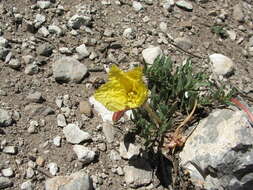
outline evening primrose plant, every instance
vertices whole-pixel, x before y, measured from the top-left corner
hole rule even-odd
[[[193,72],[192,64],[189,58],[183,66],[175,67],[169,57],[163,56],[159,56],[152,65],[144,64],[144,67],[137,67],[127,72],[120,70],[117,66],[113,65],[109,72],[108,82],[100,87],[95,93],[94,98],[103,104],[107,109],[117,113],[122,113],[127,110],[131,109],[133,113],[132,120],[136,126],[133,130],[146,141],[144,143],[147,149],[152,149],[157,146],[159,151],[163,149],[171,150],[183,145],[187,138],[182,135],[184,127],[188,124],[198,120],[205,110],[215,105],[222,104],[226,105],[231,97],[233,93],[225,93],[223,89],[218,87],[212,82],[208,80],[209,77],[203,72]],[[147,80],[147,85],[143,80],[143,74]],[[114,117],[113,120],[116,121],[120,117]]]

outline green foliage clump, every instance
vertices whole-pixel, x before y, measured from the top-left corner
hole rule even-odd
[[[193,73],[192,63],[189,58],[183,66],[174,67],[173,63],[169,57],[161,56],[149,67],[146,65],[144,73],[148,81],[148,87],[151,92],[149,100],[149,106],[158,117],[160,121],[158,126],[150,116],[146,109],[142,107],[133,110],[133,117],[132,119],[137,126],[137,131],[139,128],[139,135],[144,138],[146,147],[151,147],[156,143],[161,143],[163,137],[169,130],[174,129],[177,124],[178,126],[178,116],[181,115],[186,117],[190,113],[194,106],[195,102],[197,102],[198,108],[208,107],[219,104],[227,104],[233,93],[226,94],[223,88],[217,88],[215,84],[208,79],[208,75],[203,72]]]
[[[228,36],[228,34],[224,28],[224,26],[217,25],[213,25],[211,28],[211,32],[221,37],[222,38],[227,38]]]

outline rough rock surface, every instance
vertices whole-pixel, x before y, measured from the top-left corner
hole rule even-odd
[[[233,108],[233,110],[217,110],[215,111],[205,119],[201,121],[193,133],[188,139],[180,155],[181,161],[180,165],[190,172],[191,180],[197,185],[209,190],[222,188],[229,189],[248,189],[252,188],[252,183],[253,179],[252,175],[253,171],[252,167],[253,151],[252,143],[253,135],[253,130],[244,112]]]

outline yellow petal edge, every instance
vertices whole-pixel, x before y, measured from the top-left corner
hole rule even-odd
[[[142,79],[143,73],[141,67],[137,67],[129,71],[125,72],[121,70],[115,65],[110,68],[108,82],[100,87],[95,93],[94,97],[98,101],[104,105],[108,110],[116,112],[128,109],[131,109],[139,107],[147,100],[148,90]]]

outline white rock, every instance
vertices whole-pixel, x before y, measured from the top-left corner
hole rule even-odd
[[[229,38],[233,41],[237,40],[236,39],[236,32],[233,30],[227,30],[227,32],[229,36]]]
[[[57,164],[52,162],[48,164],[49,171],[54,177],[56,175],[59,169]]]
[[[20,187],[21,190],[33,190],[34,188],[32,183],[29,179],[28,181],[23,182]]]
[[[58,114],[57,117],[57,125],[60,127],[65,127],[67,125],[65,117],[63,114]]]
[[[90,134],[81,130],[80,129],[76,124],[68,124],[67,126],[63,128],[63,132],[65,136],[67,141],[73,144],[79,144],[81,142],[86,141],[91,139],[91,138]]]
[[[114,128],[112,124],[107,122],[105,122],[101,125],[103,126],[103,130],[104,136],[105,136],[108,143],[112,143],[114,140],[114,135],[115,133]]]
[[[4,177],[10,177],[14,175],[14,170],[13,172],[12,168],[5,168],[7,169],[2,169],[1,172]]]
[[[218,75],[222,75],[225,76],[229,75],[233,72],[234,68],[234,64],[232,60],[229,58],[221,54],[213,54],[209,56],[209,58],[212,63],[213,68],[212,68],[214,73]]]
[[[45,26],[43,26],[39,28],[38,32],[42,35],[44,36],[42,37],[46,37],[50,34],[48,30]]]
[[[125,166],[124,168],[125,178],[125,182],[131,187],[136,188],[141,186],[145,186],[151,183],[153,178],[152,173],[152,169],[148,162],[143,159],[139,160],[135,160],[133,166]]]
[[[25,72],[24,70],[25,74],[29,75],[33,75],[38,73],[39,72],[39,68],[37,64],[34,62],[33,63],[28,65],[25,67]]]
[[[83,44],[81,45],[77,47],[76,46],[76,51],[78,54],[78,60],[81,60],[89,56],[90,54],[90,53],[85,45],[86,44]]]
[[[69,55],[73,53],[72,52],[69,48],[65,47],[61,47],[60,49],[59,47],[59,52],[63,54]]]
[[[132,5],[135,11],[138,12],[143,9],[143,5],[139,2],[135,1],[133,1]]]
[[[95,152],[90,150],[86,147],[81,145],[75,145],[74,144],[73,149],[76,154],[78,158],[78,160],[82,161],[83,163],[87,164],[93,161],[95,156]]]
[[[92,97],[89,98],[89,101],[92,106],[93,104],[94,109],[101,117],[104,123],[105,122],[113,123],[112,121],[112,117],[114,113],[114,112],[108,110],[102,105],[104,104],[102,104],[95,99],[93,95]]]
[[[38,14],[37,14],[35,18],[34,24],[35,22],[34,26],[37,28],[38,28],[46,21],[46,17],[44,15]]]
[[[181,8],[185,9],[189,11],[192,11],[193,7],[191,3],[184,0],[180,0],[176,2],[176,5]]]
[[[51,3],[50,1],[37,1],[37,6],[42,9],[46,9],[50,7]]]
[[[160,47],[150,47],[148,48],[147,48],[142,51],[142,55],[144,59],[144,61],[148,64],[153,64],[156,58],[162,54],[162,49],[161,51]]]
[[[11,115],[7,110],[1,109],[0,110],[0,127],[6,127],[12,124],[13,120]]]
[[[5,146],[3,150],[4,153],[9,154],[17,154],[18,150],[19,149],[15,146]]]
[[[62,146],[61,145],[61,137],[60,136],[56,136],[53,140],[53,144],[58,147]]]
[[[48,27],[48,31],[53,34],[57,34],[59,36],[63,35],[62,29],[58,26],[56,25],[49,25]]]
[[[0,47],[7,47],[8,45],[8,39],[7,41],[4,37],[0,36]]]
[[[81,81],[87,73],[87,67],[83,64],[81,63],[77,60],[71,57],[62,57],[53,63],[53,74],[56,81],[61,83],[65,82],[80,83]]]
[[[174,0],[166,0],[165,2],[164,0],[163,7],[163,8],[167,10],[171,10],[172,8],[175,4]]]
[[[58,97],[55,101],[55,102],[59,109],[60,107],[61,109],[63,102],[63,100],[59,98]]]
[[[110,155],[109,153],[109,158],[113,161],[117,161],[121,159],[121,158],[118,152],[114,150],[111,150]]]
[[[140,148],[142,147],[138,146],[137,146],[131,143],[121,142],[120,141],[119,153],[120,151],[120,156],[125,159],[129,159],[134,156],[138,156],[140,153]]]
[[[86,174],[83,172],[76,172],[78,173],[74,173],[69,176],[59,176],[52,178],[47,179],[45,183],[45,190],[85,190],[89,190],[93,189],[92,185],[92,181],[90,177]]]
[[[28,167],[28,169],[26,171],[26,178],[31,179],[35,174],[34,170],[30,167]]]
[[[123,33],[123,36],[128,39],[134,39],[135,37],[135,32],[133,28],[126,28]]]
[[[78,29],[82,26],[86,26],[90,25],[91,21],[91,18],[87,16],[83,16],[79,15],[75,14],[77,15],[74,15],[69,19],[68,24],[69,27],[74,29]]]
[[[19,69],[21,66],[21,64],[19,60],[17,59],[11,59],[9,62],[8,66],[14,69]]]
[[[165,22],[161,22],[159,25],[160,30],[165,33],[167,33],[167,24]]]

